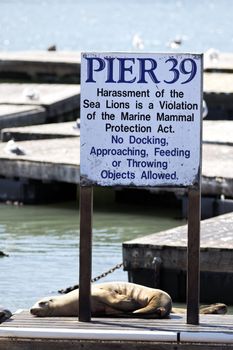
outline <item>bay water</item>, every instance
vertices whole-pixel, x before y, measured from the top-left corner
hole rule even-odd
[[[168,43],[179,37],[181,45],[176,49],[182,52],[203,52],[211,48],[222,51],[233,52],[233,28],[232,24],[233,2],[229,0],[165,0],[71,0],[0,0],[0,51],[45,50],[52,45],[56,45],[58,50],[87,51],[135,51],[142,50],[146,51],[163,52],[171,51],[175,48]]]
[[[14,311],[20,308],[28,308],[38,299],[47,295],[56,294],[58,290],[78,283],[79,273],[79,211],[77,203],[69,203],[29,206],[0,205],[0,249],[10,256],[0,258],[0,304]],[[122,242],[141,236],[177,226],[186,222],[176,219],[179,214],[176,209],[161,209],[144,206],[121,204],[110,200],[107,205],[95,204],[93,220],[93,277],[97,276],[111,268],[115,265],[122,262]],[[117,280],[127,281],[127,273],[121,268],[101,280],[102,282]]]

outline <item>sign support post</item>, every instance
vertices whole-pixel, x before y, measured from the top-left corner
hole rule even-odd
[[[200,205],[201,199],[200,188],[199,185],[196,189],[195,187],[189,189],[188,196],[188,236],[187,259],[187,323],[197,325],[199,324],[199,302],[200,274],[199,260],[200,252],[200,226],[201,214]]]
[[[79,269],[79,321],[84,322],[89,322],[91,319],[91,282],[92,260],[92,227],[93,205],[93,186],[80,186],[80,246]]]

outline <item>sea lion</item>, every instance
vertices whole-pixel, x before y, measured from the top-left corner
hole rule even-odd
[[[205,306],[201,306],[199,310],[199,313],[202,314],[226,314],[227,312],[227,307],[225,304],[221,303],[216,303]],[[174,308],[173,306],[171,313],[176,313],[183,314],[187,312],[186,308]]]
[[[103,316],[126,317],[160,318],[166,318],[170,314],[172,306],[171,297],[165,292],[159,289],[155,289],[131,283],[123,282],[108,282],[106,283],[96,284],[91,286],[91,313],[93,317]],[[31,308],[30,312],[34,315],[41,317],[56,316],[78,316],[79,311],[78,308],[79,290],[74,290],[64,295],[45,298],[39,301]]]
[[[165,292],[159,289],[155,289],[132,283],[124,282],[109,282],[107,283],[95,284],[91,286],[91,314],[95,317],[101,316],[149,318],[164,318],[168,317],[170,313],[180,313],[184,314],[187,310],[184,308],[172,308],[172,301],[170,296]],[[80,292],[76,289],[64,295],[51,297],[47,297],[39,301],[32,307],[30,311],[33,315],[41,317],[56,316],[78,316],[79,310],[79,305],[78,301]],[[220,304],[213,304],[200,308],[200,314],[225,314],[227,311],[227,305],[218,303]]]

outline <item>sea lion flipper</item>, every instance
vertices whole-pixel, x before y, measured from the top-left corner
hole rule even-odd
[[[99,288],[95,290],[92,290],[92,297],[93,297],[100,302],[112,308],[117,308],[118,310],[127,312],[131,311],[131,312],[135,310],[140,307],[140,304],[133,298],[129,296],[124,294],[120,294],[120,293],[114,290],[108,290],[103,288]]]

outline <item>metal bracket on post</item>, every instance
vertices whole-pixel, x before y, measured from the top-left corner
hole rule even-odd
[[[84,322],[91,322],[91,289],[92,255],[92,223],[93,201],[93,187],[88,187],[80,186],[80,247],[79,270],[79,321]]]
[[[199,325],[199,301],[200,279],[200,262],[199,264],[200,256],[200,230],[201,208],[201,200],[200,187],[196,188],[190,188],[188,194],[189,198],[188,203],[188,237],[187,260],[187,324]]]

